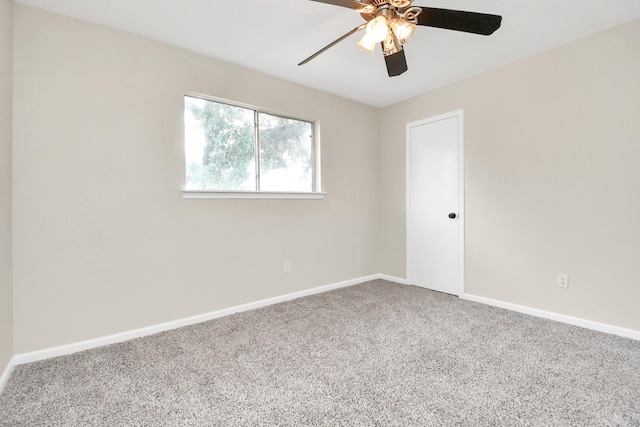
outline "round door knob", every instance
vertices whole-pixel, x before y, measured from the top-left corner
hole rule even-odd
[[[457,217],[456,213],[450,213],[448,216],[449,218],[454,219]]]

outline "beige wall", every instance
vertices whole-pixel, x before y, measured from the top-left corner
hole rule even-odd
[[[405,188],[405,123],[462,108],[465,114],[466,232],[466,293],[634,329],[640,331],[640,228],[637,223],[640,209],[640,20],[485,73],[386,108],[381,113],[380,178],[380,261],[384,273],[405,277],[405,193],[397,190]],[[557,274],[569,273],[570,290],[556,288]]]
[[[13,2],[9,0],[0,0],[0,376],[4,370],[13,354],[12,321],[12,276],[11,248],[12,191],[12,72],[13,56],[12,52],[13,28]]]
[[[15,5],[14,210],[15,352],[20,353],[93,338],[367,275],[378,271],[375,264],[377,136],[377,109],[128,34],[20,5]],[[186,91],[203,93],[321,122],[324,200],[184,200],[180,193],[184,182],[183,147],[183,96]],[[293,273],[283,275],[283,261],[292,261]]]
[[[15,4],[14,63],[13,261],[15,354],[93,338],[375,273],[405,276],[405,123],[460,108],[465,110],[466,178],[466,289],[467,293],[639,330],[640,321],[636,308],[639,292],[640,229],[633,222],[640,214],[640,80],[640,21],[635,22],[379,110],[135,36]],[[203,93],[321,122],[324,200],[184,200],[179,192],[184,182],[182,100],[185,91]],[[11,342],[11,304],[4,304],[2,344]],[[570,274],[570,290],[555,287],[558,272]],[[4,43],[0,61],[11,68],[10,42]],[[3,1],[0,17],[10,25],[10,1]],[[2,219],[11,213],[10,197],[2,197]],[[11,134],[4,133],[0,149],[10,151]],[[11,120],[11,108],[4,102],[0,120]],[[5,175],[0,188],[11,193],[11,175]],[[2,291],[10,295],[10,275],[4,274]],[[283,261],[292,261],[293,273],[282,274]],[[10,73],[2,78],[2,89],[11,90]],[[7,238],[0,250],[11,251]]]

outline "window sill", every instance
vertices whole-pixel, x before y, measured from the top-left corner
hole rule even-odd
[[[326,193],[320,192],[271,192],[263,191],[259,192],[245,191],[210,191],[188,190],[183,190],[182,193],[183,198],[188,199],[315,199],[317,200],[324,199]]]

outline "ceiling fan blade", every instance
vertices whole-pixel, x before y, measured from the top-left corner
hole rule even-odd
[[[304,65],[324,52],[337,44],[348,37],[357,32],[365,28],[368,23],[364,23],[345,34],[331,43],[321,49],[298,64],[298,66]]]
[[[368,6],[367,4],[361,1],[357,0],[310,0],[313,1],[338,6],[349,8],[355,10],[361,10]]]
[[[501,16],[488,14],[435,8],[423,7],[418,16],[418,25],[447,29],[483,35],[490,35],[500,27],[502,18]]]
[[[389,77],[392,77],[400,75],[408,70],[404,49],[402,49],[395,53],[384,57],[386,64]]]

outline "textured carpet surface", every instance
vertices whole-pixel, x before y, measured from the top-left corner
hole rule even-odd
[[[293,426],[316,425],[344,426],[515,425],[640,425],[640,342],[473,303],[428,290],[377,280],[118,344],[16,367],[0,399],[0,426]]]

